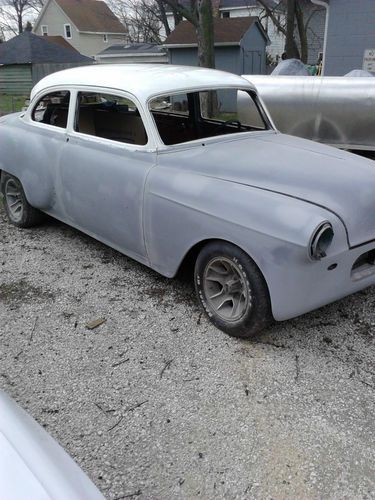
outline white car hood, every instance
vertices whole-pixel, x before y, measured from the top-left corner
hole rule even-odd
[[[320,206],[330,211],[340,218],[347,230],[350,246],[355,246],[375,239],[375,162],[371,160],[330,147],[306,140],[278,133],[266,132],[227,137],[213,140],[190,149],[188,169],[198,174],[238,183],[289,196]],[[178,163],[179,154],[187,156],[186,150],[176,151],[167,159],[161,159],[160,164],[172,162]]]

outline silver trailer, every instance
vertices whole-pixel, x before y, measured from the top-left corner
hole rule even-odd
[[[281,132],[309,139],[348,150],[375,151],[375,78],[371,77],[354,78],[350,77],[330,77],[243,75],[243,77],[255,85],[261,97],[268,108],[276,126]],[[238,99],[238,107],[241,116],[242,105],[245,101],[245,96],[241,93]]]

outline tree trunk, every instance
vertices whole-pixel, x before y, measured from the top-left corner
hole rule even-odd
[[[295,12],[296,17],[299,36],[300,41],[301,55],[301,61],[305,64],[307,64],[308,58],[308,48],[307,29],[307,25],[304,24],[304,18],[302,10],[299,4],[298,6],[297,4]]]
[[[199,66],[210,68],[215,68],[214,38],[214,32],[211,0],[198,0],[197,4],[198,16],[198,23],[196,27],[198,50],[198,62]]]
[[[295,42],[294,35],[294,27],[296,7],[296,0],[287,0],[287,16],[286,39],[286,44],[285,48],[286,54],[287,59],[294,58],[299,58],[298,50]]]
[[[190,0],[190,10],[175,0],[161,0],[171,7],[172,11],[175,9],[178,14],[183,17],[193,25],[195,29],[197,37],[198,57],[198,62],[199,66],[211,68],[215,68],[214,35],[213,17],[211,0]]]
[[[166,13],[165,6],[162,0],[156,0],[157,6],[158,4],[158,8],[160,15],[160,19],[162,23],[165,30],[166,36],[170,36],[169,35],[171,32],[168,21]]]

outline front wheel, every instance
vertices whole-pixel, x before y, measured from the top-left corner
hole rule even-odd
[[[3,194],[5,211],[7,215],[9,222],[18,227],[25,228],[31,227],[41,223],[43,219],[43,215],[41,212],[30,205],[27,200],[21,183],[17,178],[3,171],[1,178],[1,193]]]
[[[229,243],[221,241],[216,241],[205,245],[198,256],[195,267],[195,285],[198,298],[213,324],[221,330],[234,337],[247,338],[254,336],[268,325],[272,320],[272,316],[268,289],[264,278],[256,264],[247,254],[237,247]]]

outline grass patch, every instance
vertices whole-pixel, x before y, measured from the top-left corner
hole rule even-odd
[[[0,94],[0,113],[4,114],[9,113],[21,111],[25,104],[25,100],[28,99],[28,96],[15,96],[4,94]]]

